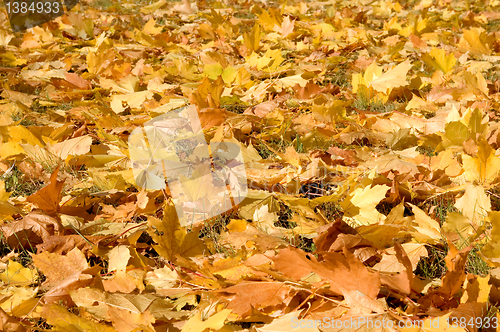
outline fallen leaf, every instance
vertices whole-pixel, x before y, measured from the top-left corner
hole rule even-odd
[[[53,331],[67,331],[71,332],[84,331],[92,331],[115,332],[116,330],[104,324],[97,323],[78,316],[68,311],[63,307],[59,305],[55,304],[49,304],[44,306],[42,313],[41,312],[42,317],[46,319],[48,324],[54,326]]]
[[[61,233],[64,232],[64,228],[58,220],[40,211],[33,211],[20,220],[6,224],[1,227],[2,232],[9,246],[13,249],[28,249],[32,250],[35,246],[44,242],[57,233]]]
[[[64,180],[62,181],[57,180],[59,165],[51,175],[49,184],[28,197],[27,201],[35,204],[41,209],[49,215],[53,214],[58,211],[61,198],[61,192],[64,184]]]
[[[33,284],[38,276],[37,270],[27,268],[17,262],[9,260],[7,263],[7,269],[0,274],[0,279],[4,282],[9,285],[17,286],[27,286]]]

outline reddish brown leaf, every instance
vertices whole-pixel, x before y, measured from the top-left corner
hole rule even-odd
[[[57,177],[59,169],[59,165],[51,175],[50,180],[50,184],[44,187],[28,197],[27,200],[28,202],[32,202],[49,215],[53,214],[58,211],[59,207],[59,203],[61,200],[61,192],[64,184],[64,180],[58,182]]]
[[[44,285],[49,288],[54,286],[66,278],[73,274],[89,268],[87,261],[83,253],[79,249],[75,248],[66,255],[54,254],[56,253],[43,252],[39,254],[33,255],[33,261],[35,266],[42,271],[42,272],[47,278]]]
[[[9,316],[4,310],[0,308],[0,331],[9,332],[23,332],[27,331],[25,327],[18,321],[13,317]]]
[[[325,262],[318,262],[314,256],[306,253],[299,249],[288,247],[287,249],[281,250],[279,254],[272,259],[274,261],[276,269],[286,275],[296,280],[300,280],[313,272],[317,274],[324,280],[330,282],[330,290],[336,294],[342,295],[344,291],[358,290],[368,297],[375,298],[379,292],[380,286],[380,278],[378,272],[369,272],[365,266],[353,255],[346,250],[342,253],[337,253],[329,252],[324,254]]]
[[[221,293],[225,293],[234,294],[234,296],[229,298],[229,303],[227,308],[232,310],[232,312],[242,317],[246,317],[252,313],[252,307],[258,310],[270,307],[271,310],[276,310],[286,306],[285,300],[290,296],[290,291],[289,287],[282,283],[278,282],[249,282],[243,281],[236,285],[235,285],[216,292]]]
[[[20,220],[6,224],[0,228],[9,246],[13,249],[21,250],[20,249],[32,250],[37,245],[47,240],[50,236],[64,232],[64,228],[58,220],[41,211],[33,211]]]
[[[322,91],[322,88],[318,85],[312,82],[308,82],[304,87],[302,87],[298,84],[293,87],[294,91],[295,89],[295,94],[298,98],[299,99],[309,99],[313,97]]]

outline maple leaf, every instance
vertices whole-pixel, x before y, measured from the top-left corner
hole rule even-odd
[[[148,232],[156,243],[158,243],[152,246],[164,257],[170,261],[175,261],[177,256],[186,257],[198,255],[202,254],[205,249],[205,245],[200,241],[196,232],[187,233],[185,228],[181,227],[179,221],[175,207],[172,203],[166,203],[164,209],[164,217],[163,221],[153,217],[148,217],[148,224],[150,228]]]
[[[290,289],[281,283],[277,282],[247,282],[243,281],[236,285],[226,288],[219,292],[234,294],[230,299],[228,307],[232,312],[242,317],[246,317],[252,313],[252,308],[258,310],[262,310],[268,307],[277,307],[282,306],[285,299],[289,297]]]
[[[104,324],[97,323],[78,316],[68,311],[62,306],[54,304],[44,306],[43,310],[41,315],[52,325],[54,326],[56,331],[70,331],[74,330],[72,326],[79,326],[79,329],[92,330],[96,330],[106,332],[113,332],[116,330],[111,327]]]
[[[0,274],[0,279],[4,282],[9,285],[22,285],[26,286],[34,283],[36,278],[38,274],[35,270],[23,267],[23,265],[17,262],[11,261],[9,260],[7,263],[7,269]]]
[[[406,75],[409,70],[412,66],[409,60],[407,60],[384,73],[380,76],[375,78],[369,82],[369,87],[372,87],[375,91],[387,93],[388,95],[387,91],[390,91],[394,88],[404,86],[408,84],[406,79]]]
[[[356,290],[373,299],[378,293],[380,286],[380,279],[378,273],[370,273],[361,262],[346,250],[342,253],[328,253],[324,255],[325,262],[318,262],[315,258],[308,255],[299,249],[292,248],[288,248],[283,250],[273,259],[276,269],[296,280],[300,280],[308,276],[312,272],[316,273],[324,280],[330,282],[330,289],[334,294],[342,295],[344,291]],[[359,280],[365,280],[365,282],[361,285]]]
[[[27,331],[25,327],[16,319],[13,317],[8,315],[4,310],[0,308],[0,325],[3,329],[13,331],[19,332],[23,332]]]
[[[446,74],[452,70],[456,63],[456,59],[452,53],[447,55],[444,49],[433,48],[429,54],[424,54],[423,59],[427,64],[434,67],[435,69],[440,70],[445,74]]]
[[[62,181],[57,180],[59,165],[53,172],[50,178],[50,182],[49,184],[27,198],[27,201],[31,202],[35,204],[41,209],[49,215],[53,214],[58,211],[61,198],[61,192],[64,184],[64,180]]]
[[[20,220],[1,226],[2,232],[7,242],[12,249],[33,249],[34,246],[48,240],[50,236],[64,232],[64,227],[58,220],[40,211],[33,211]]]
[[[377,185],[372,187],[368,186],[364,188],[358,188],[354,190],[344,202],[342,202],[342,206],[347,217],[352,217],[358,224],[363,225],[376,223],[383,219],[383,217],[379,212],[375,210],[375,206],[385,197],[386,193],[389,189],[389,187],[384,185]]]
[[[494,151],[486,141],[483,139],[478,142],[478,152],[477,157],[472,157],[468,155],[463,155],[463,168],[467,178],[471,181],[477,181],[485,185],[488,185],[494,182],[498,178],[500,171],[500,163],[499,158],[495,155]]]
[[[71,275],[89,268],[86,258],[80,250],[75,248],[64,256],[59,254],[44,252],[33,256],[33,261],[35,266],[42,271],[47,278],[46,285],[53,286],[60,282]]]
[[[197,106],[198,110],[206,108],[218,108],[220,105],[220,100],[224,87],[223,79],[219,76],[215,82],[211,82],[209,78],[205,78],[198,87],[196,91],[189,96],[191,103]]]

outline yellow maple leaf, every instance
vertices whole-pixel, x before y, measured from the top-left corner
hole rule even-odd
[[[385,198],[386,192],[391,188],[385,185],[376,185],[372,187],[368,185],[364,188],[358,188],[352,192],[347,199],[340,204],[344,210],[344,216],[353,218],[354,222],[358,225],[365,225],[374,224],[384,219],[384,215],[377,211],[375,208],[380,201]]]
[[[370,82],[369,86],[373,88],[376,91],[385,93],[389,94],[392,89],[398,87],[404,86],[408,84],[406,79],[406,75],[409,70],[412,66],[409,60],[407,60],[384,73],[383,75],[377,78]]]
[[[493,150],[485,139],[481,139],[478,143],[478,150],[477,157],[472,157],[465,154],[462,155],[463,169],[468,180],[472,182],[476,182],[485,185],[490,185],[495,182],[500,172],[500,158],[495,155],[495,150]]]
[[[441,70],[445,75],[452,70],[456,63],[456,59],[452,53],[447,56],[444,49],[433,48],[429,54],[423,54],[422,58],[426,64],[436,69],[437,70]]]
[[[21,264],[17,262],[9,260],[8,263],[7,268],[4,272],[0,273],[0,280],[1,280],[9,285],[27,286],[35,282],[36,278],[38,274],[37,274],[36,270],[27,268]]]
[[[462,303],[475,302],[484,303],[488,302],[490,292],[492,286],[488,284],[490,279],[491,275],[484,276],[486,277],[477,276],[473,279],[466,279],[464,285],[465,291],[462,296],[460,302]]]
[[[366,69],[364,74],[358,73],[352,75],[352,84],[353,90],[352,88],[353,93],[357,93],[358,90],[360,86],[363,86],[368,87],[371,82],[375,79],[381,76],[382,76],[382,67],[380,67],[374,62],[372,62]]]
[[[204,321],[202,318],[202,312],[200,311],[198,312],[186,322],[182,328],[181,332],[194,332],[203,331],[206,329],[220,330],[224,325],[225,320],[226,320],[231,312],[232,311],[228,309],[224,309],[219,312],[213,315]]]
[[[245,46],[247,47],[249,51],[253,52],[257,52],[260,48],[261,33],[260,26],[259,24],[255,24],[252,29],[249,33],[244,33],[243,36]]]
[[[481,186],[475,186],[469,183],[467,183],[465,192],[463,196],[456,200],[455,207],[465,216],[470,220],[478,224],[480,220],[487,215],[487,214],[491,209],[491,205],[490,198],[486,194],[484,188]]]
[[[483,28],[472,28],[469,30],[464,30],[462,37],[458,44],[458,46],[463,48],[469,51],[476,56],[487,55],[491,55],[491,50],[486,40],[486,34]]]
[[[415,220],[414,221],[416,225],[412,227],[417,231],[412,233],[414,237],[418,241],[423,241],[432,244],[438,243],[442,239],[441,235],[439,222],[438,222],[430,217],[423,211],[416,206],[410,203],[407,203],[410,205],[415,216]]]
[[[285,59],[281,56],[281,51],[278,49],[272,50],[268,49],[262,57],[255,53],[255,52],[250,55],[246,60],[246,61],[250,66],[255,67],[259,70],[261,70],[269,72],[276,71],[280,65]]]
[[[500,267],[500,212],[496,211],[491,211],[488,215],[488,220],[490,221],[492,228],[490,236],[491,238],[481,250],[482,257],[483,257],[489,266]]]

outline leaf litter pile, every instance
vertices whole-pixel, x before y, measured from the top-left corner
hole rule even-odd
[[[11,32],[4,7],[0,15],[0,177],[1,253],[0,326],[2,331],[376,331],[497,331],[500,299],[500,147],[499,102],[500,2],[428,1],[415,2],[365,1],[254,2],[250,1],[100,1],[83,1],[65,16],[15,35]],[[244,159],[249,190],[247,198],[232,210],[199,224],[181,228],[169,190],[144,190],[135,184],[128,147],[129,134],[149,120],[189,104],[197,109],[207,142],[230,142],[239,146]],[[371,324],[349,324],[362,318]]]

